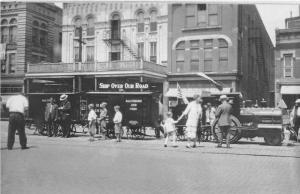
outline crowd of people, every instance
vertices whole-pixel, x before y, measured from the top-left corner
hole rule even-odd
[[[196,147],[197,130],[200,124],[203,123],[202,119],[205,118],[205,123],[211,126],[217,119],[218,125],[215,132],[217,136],[217,148],[222,148],[223,136],[224,134],[226,138],[226,148],[230,148],[230,132],[231,120],[230,116],[232,112],[232,106],[229,99],[226,95],[221,95],[219,99],[221,103],[216,110],[209,102],[205,106],[201,106],[203,101],[200,95],[194,95],[193,101],[189,102],[182,114],[176,121],[173,118],[173,114],[169,111],[166,115],[166,119],[162,121],[161,126],[165,135],[164,147],[167,147],[170,138],[174,147],[177,147],[176,142],[176,125],[182,118],[187,117],[186,124],[185,122],[186,129],[187,143],[186,147],[189,148]],[[9,122],[7,147],[10,151],[13,148],[16,130],[18,131],[21,147],[23,149],[28,149],[27,144],[27,140],[25,132],[25,119],[28,114],[28,100],[22,93],[9,98],[6,105],[9,111]],[[51,97],[46,105],[44,118],[48,136],[57,136],[57,127],[54,126],[59,120],[62,130],[62,137],[66,138],[70,137],[71,117],[71,104],[68,99],[68,95],[64,94],[60,96],[60,104],[56,104],[55,100]],[[93,104],[89,104],[88,107],[89,112],[87,116],[89,133],[89,141],[93,141],[97,130],[97,124],[100,128],[99,133],[103,133],[103,137],[106,137],[107,119],[108,113],[106,108],[107,104],[105,101],[100,104],[100,111],[99,118],[94,109],[95,108]],[[113,107],[115,112],[112,120],[114,124],[114,132],[118,143],[121,142],[123,116],[120,110],[120,106],[117,105]],[[299,130],[300,122],[300,99],[297,99],[291,113],[290,117],[291,125],[294,129],[297,135]],[[206,107],[204,113],[202,107]]]

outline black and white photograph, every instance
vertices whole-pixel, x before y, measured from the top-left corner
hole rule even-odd
[[[183,0],[179,1],[105,0],[35,0],[25,1],[0,0],[0,25],[1,95],[0,100],[1,194],[208,194],[300,194],[300,2],[296,0],[287,1],[279,0]]]

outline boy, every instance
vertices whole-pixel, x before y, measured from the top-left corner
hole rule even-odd
[[[120,106],[116,105],[118,106],[114,106],[114,108],[115,112],[116,112],[114,117],[113,120],[114,124],[115,124],[114,128],[116,137],[117,138],[117,142],[121,142],[122,126],[122,113],[120,111]]]

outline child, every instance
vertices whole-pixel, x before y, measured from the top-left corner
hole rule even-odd
[[[120,106],[116,105],[118,106],[114,106],[114,108],[115,112],[116,112],[114,117],[113,120],[114,124],[115,124],[114,128],[116,137],[117,137],[117,142],[121,142],[122,126],[122,113],[120,111]]]
[[[164,122],[163,126],[164,130],[164,132],[166,135],[165,140],[164,147],[167,147],[168,140],[171,136],[173,140],[173,146],[176,147],[177,147],[176,142],[176,131],[175,124],[179,122],[178,121],[174,121],[172,117],[173,116],[172,112],[169,111],[167,114],[167,118]]]
[[[93,104],[89,104],[88,106],[89,110],[88,118],[89,126],[89,134],[90,136],[89,141],[94,141],[94,137],[96,130],[96,122],[97,116],[94,110],[94,106]]]

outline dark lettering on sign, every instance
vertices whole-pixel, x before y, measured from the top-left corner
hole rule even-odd
[[[149,89],[150,87],[151,86],[147,83],[111,83],[109,84],[100,82],[98,85],[99,89]]]

